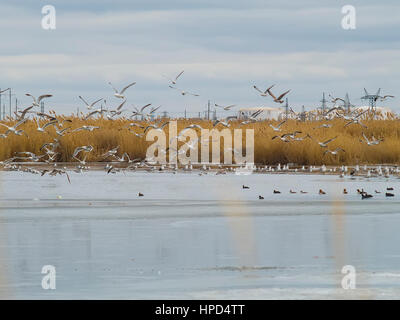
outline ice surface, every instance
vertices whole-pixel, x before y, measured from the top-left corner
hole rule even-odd
[[[113,175],[100,171],[94,171],[81,174],[71,173],[71,185],[64,176],[53,177],[14,172],[0,172],[0,298],[80,298],[140,299],[159,298],[242,299],[287,298],[400,298],[400,283],[399,214],[400,180],[393,178],[350,179],[327,175],[252,174],[247,176],[186,173],[158,173],[130,172]],[[341,290],[341,268],[349,263],[357,269],[357,290]],[[57,290],[41,289],[42,265],[55,265],[57,272]],[[375,195],[372,199],[362,200],[356,192],[357,187]],[[385,187],[394,187],[395,198],[384,198]],[[327,195],[318,195],[318,189],[326,190]],[[282,194],[272,194],[273,189],[281,190]],[[349,191],[348,195],[341,194],[344,187]],[[289,189],[299,192],[290,195]],[[242,189],[243,183],[251,189]],[[376,188],[382,194],[373,194]],[[144,193],[144,197],[138,197],[138,192]],[[266,199],[258,200],[260,194]],[[308,194],[299,194],[302,189]]]

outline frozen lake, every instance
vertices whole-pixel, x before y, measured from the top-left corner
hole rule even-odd
[[[200,299],[339,298],[400,298],[400,192],[400,180],[396,178],[342,178],[328,175],[253,174],[248,176],[187,173],[158,173],[132,172],[109,175],[102,171],[94,171],[81,174],[70,173],[72,184],[68,183],[65,176],[49,177],[17,172],[0,172],[0,299],[24,298],[39,299],[83,298],[134,299],[195,298]],[[343,265],[353,265],[357,270],[356,290],[343,290],[341,286]],[[44,265],[56,266],[56,290],[44,290],[41,286],[42,277],[41,270]],[[375,196],[364,201],[355,191],[362,188]],[[386,198],[384,194],[387,187],[394,187],[395,198]],[[326,196],[317,194],[320,188],[327,192]],[[273,189],[281,190],[282,194],[272,194]],[[342,195],[345,187],[350,194]],[[251,189],[242,189],[243,183]],[[144,193],[144,197],[138,197],[138,192]],[[298,193],[289,194],[290,188]],[[375,188],[383,193],[374,194]],[[302,189],[308,194],[299,194]],[[258,200],[260,194],[265,200]]]

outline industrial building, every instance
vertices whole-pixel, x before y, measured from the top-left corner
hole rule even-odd
[[[256,118],[258,120],[280,120],[284,118],[285,118],[285,110],[284,108],[262,107],[251,107],[247,108],[242,108],[238,110],[238,118],[241,119],[245,119],[249,117],[255,112],[259,110],[263,110],[263,112],[259,114]]]

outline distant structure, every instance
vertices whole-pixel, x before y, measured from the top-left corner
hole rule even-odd
[[[250,107],[248,108],[242,108],[238,110],[238,119],[247,119],[250,115],[259,110],[264,110],[255,118],[258,120],[266,120],[264,119],[273,120],[280,120],[284,118],[285,116],[285,109],[281,108],[263,107]]]
[[[348,94],[347,92],[344,100],[344,108],[349,114],[351,111],[351,106],[350,99]]]
[[[351,111],[351,107],[354,107],[354,105],[352,105],[350,101],[349,95],[347,92],[344,99],[339,99],[339,100],[343,101],[343,105],[340,105],[340,107],[341,107],[348,113],[352,112]]]
[[[6,116],[6,106],[4,102],[3,100],[2,102],[2,96],[6,96],[4,97],[8,98],[9,110],[9,117],[11,118],[12,99],[12,96],[15,96],[15,94],[12,94],[12,90],[13,89],[9,88],[5,90],[4,89],[2,94],[0,94],[0,118],[3,120],[5,120]],[[2,104],[3,109],[2,111],[1,108],[2,110],[1,106]],[[9,91],[6,93],[4,92]],[[1,92],[1,88],[0,90]],[[1,116],[2,114],[2,118]]]
[[[288,97],[287,99],[286,97],[285,110],[285,119],[288,119],[289,113],[289,112]]]
[[[364,88],[365,95],[362,97],[360,98],[363,100],[368,101],[369,107],[372,109],[370,110],[375,110],[376,106],[376,102],[380,96],[380,93],[381,89],[380,87],[375,95],[371,94],[369,94],[367,90]]]
[[[321,105],[321,109],[323,113],[324,114],[326,110],[326,103],[328,102],[325,97],[325,92],[323,92],[322,100],[319,102],[323,103]]]
[[[306,121],[307,114],[306,113],[305,107],[303,104],[301,114],[300,113],[300,118],[302,122]]]
[[[167,111],[163,111],[162,114],[162,116],[160,117],[164,118],[168,118],[168,112]],[[185,118],[186,116],[186,109],[185,111]]]

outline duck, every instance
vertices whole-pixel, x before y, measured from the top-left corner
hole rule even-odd
[[[280,194],[281,192],[277,190],[273,190],[273,193],[276,194]]]
[[[301,190],[300,192],[303,194],[307,194],[308,192]]]
[[[324,195],[327,193],[321,189],[319,189],[319,193],[320,195]]]
[[[348,194],[348,192],[346,188],[343,189],[343,194]]]
[[[395,194],[391,193],[386,192],[385,195],[387,197],[394,197],[394,195]]]
[[[364,192],[361,194],[363,200],[364,199],[371,198],[374,197],[366,192]]]
[[[391,191],[395,190],[394,189],[393,187],[389,187],[387,188],[386,189],[386,190]]]
[[[139,197],[143,197],[145,195],[139,192],[138,195]]]
[[[259,199],[262,200],[264,199],[264,197],[260,195],[259,194]]]
[[[375,190],[376,195],[377,194],[380,194],[382,192]]]
[[[249,187],[244,185],[241,187],[244,189],[249,189]]]
[[[293,194],[297,193],[296,192],[290,189],[290,193]]]

